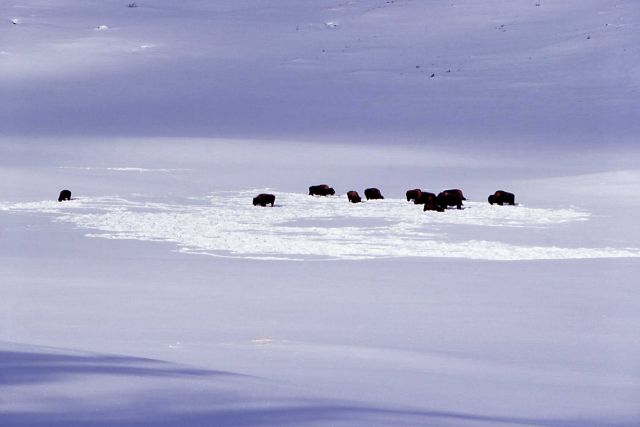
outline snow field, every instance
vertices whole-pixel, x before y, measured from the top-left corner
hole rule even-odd
[[[0,3],[3,23],[0,41],[0,337],[0,426],[233,426],[464,426],[638,427],[640,418],[640,315],[638,276],[640,186],[637,0],[457,0],[453,2],[402,0],[287,0],[279,2],[248,0],[148,0],[128,9],[129,0],[13,0]],[[462,188],[470,200],[462,211],[426,212],[401,198],[407,188]],[[344,191],[379,185],[387,200],[348,205]],[[514,192],[522,206],[488,206],[486,196],[499,188]],[[341,196],[325,199],[306,196],[305,185],[322,182],[334,185]],[[276,208],[252,207],[251,198],[264,191],[276,194]],[[65,187],[78,199],[59,204],[54,198]]]
[[[314,197],[298,193],[276,193],[276,207],[252,207],[251,198],[257,193],[271,190],[247,190],[236,192],[218,192],[208,196],[188,198],[184,203],[168,203],[110,197],[88,197],[61,203],[51,201],[0,204],[0,210],[51,215],[55,220],[70,223],[88,232],[87,237],[173,242],[184,252],[243,258],[295,260],[310,259],[363,259],[408,257],[453,258],[512,261],[517,260],[640,257],[640,250],[636,248],[597,248],[525,245],[512,244],[499,237],[502,228],[535,229],[545,234],[550,242],[554,242],[554,235],[563,224],[589,221],[590,213],[574,209],[547,209],[522,206],[500,206],[477,202],[466,202],[463,210],[450,209],[443,213],[422,211],[422,205],[415,205],[402,199],[388,199],[349,204],[344,196]],[[450,231],[462,227],[476,227],[495,229],[495,240],[478,239],[476,233],[450,238]]]

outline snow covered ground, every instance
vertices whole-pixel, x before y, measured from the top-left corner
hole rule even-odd
[[[640,424],[640,226],[640,178],[637,26],[640,8],[633,0],[405,1],[401,0],[169,1],[82,1],[9,0],[0,6],[0,234],[0,426],[314,425],[551,426],[636,426]],[[462,187],[468,200],[461,211],[427,212],[403,199],[405,190],[418,187],[432,192]],[[379,187],[386,200],[348,204],[345,191]],[[518,206],[489,206],[485,198],[498,189],[515,192]],[[307,186],[322,183],[336,187],[336,197],[308,197]],[[252,207],[251,198],[261,191],[276,194],[276,207]],[[57,194],[69,187],[75,200],[58,204]]]
[[[0,205],[0,210],[24,213],[44,213],[52,215],[54,219],[92,231],[86,236],[113,239],[130,239],[174,242],[187,252],[261,259],[362,259],[400,257],[448,257],[494,260],[514,260],[640,257],[640,248],[564,248],[556,246],[533,246],[530,238],[528,246],[509,244],[509,233],[496,228],[515,228],[520,235],[536,233],[547,243],[563,237],[561,224],[589,220],[589,214],[572,209],[551,209],[490,205],[485,202],[469,202],[463,211],[453,210],[444,215],[437,212],[423,212],[422,205],[407,206],[407,202],[397,198],[354,204],[346,203],[345,197],[317,198],[298,193],[278,193],[276,209],[259,210],[249,203],[253,197],[266,189],[219,193],[203,198],[198,198],[171,204],[128,200],[118,197],[85,198],[62,204],[54,200],[48,201]],[[461,235],[474,236],[470,241],[450,236],[449,228]],[[477,240],[480,233],[485,233],[491,240]],[[584,233],[590,224],[577,231]]]

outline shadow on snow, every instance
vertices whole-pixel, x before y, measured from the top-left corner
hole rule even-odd
[[[326,399],[274,398],[252,396],[250,387],[246,396],[234,394],[232,401],[224,402],[231,396],[220,394],[225,390],[204,391],[201,398],[210,403],[211,410],[194,409],[188,396],[180,393],[170,393],[162,398],[149,393],[135,395],[124,407],[96,410],[73,405],[67,408],[59,407],[54,410],[36,410],[32,411],[0,409],[0,425],[5,426],[46,426],[50,427],[75,426],[97,427],[118,426],[252,426],[256,425],[269,426],[322,424],[359,425],[412,425],[431,426],[454,425],[459,426],[498,425],[565,427],[630,427],[637,425],[633,421],[616,423],[605,420],[576,419],[572,420],[498,416],[446,411],[396,408]],[[175,378],[250,377],[244,375],[221,371],[188,368],[158,360],[134,357],[84,354],[68,354],[7,350],[0,350],[0,388],[8,386],[28,387],[71,379],[90,380],[97,387],[95,375],[138,377]]]

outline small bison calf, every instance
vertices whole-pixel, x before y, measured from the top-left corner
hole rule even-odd
[[[61,202],[65,200],[71,200],[71,191],[66,189],[61,191],[58,198],[58,202]]]
[[[264,194],[260,194],[254,198],[253,199],[253,205],[255,206],[259,205],[265,208],[267,204],[271,204],[272,208],[274,206],[275,198],[276,197],[272,194],[266,194],[262,193]]]
[[[359,203],[361,202],[361,198],[358,193],[357,191],[349,191],[345,194],[347,194],[348,201],[352,203]]]
[[[445,208],[442,206],[433,202],[428,202],[430,203],[425,203],[423,211],[431,211],[444,212]]]
[[[488,202],[492,205],[495,203],[501,206],[504,204],[515,205],[515,195],[506,191],[498,190],[492,195],[488,196]]]
[[[379,189],[375,188],[366,188],[364,192],[366,199],[369,200],[384,199]]]

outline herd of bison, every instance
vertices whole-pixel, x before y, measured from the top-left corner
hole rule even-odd
[[[423,211],[433,211],[442,212],[449,207],[455,206],[458,209],[462,209],[463,200],[467,200],[460,189],[455,189],[445,190],[437,194],[416,189],[406,191],[406,198],[408,202],[413,201],[414,204],[419,204],[424,205]],[[515,195],[505,191],[499,190],[488,197],[488,202],[491,204],[505,205],[503,204],[515,205]],[[335,190],[327,185],[323,184],[309,187],[309,195],[314,196],[331,196],[335,195]],[[274,207],[275,197],[273,194],[260,194],[253,199],[253,205],[266,207],[269,204]],[[378,188],[368,188],[364,190],[364,196],[368,200],[385,199]],[[352,203],[360,203],[362,200],[357,191],[350,190],[346,193],[348,201]]]
[[[455,189],[445,190],[437,194],[416,189],[406,191],[406,198],[408,202],[413,201],[414,204],[419,204],[424,205],[423,211],[433,211],[442,212],[449,207],[455,206],[458,209],[462,209],[462,202],[466,199],[460,189]],[[515,205],[515,195],[505,191],[499,190],[488,197],[488,202],[491,204],[505,205],[503,204]],[[314,196],[331,196],[335,195],[335,190],[327,185],[323,184],[309,187],[309,195]],[[270,204],[273,208],[275,201],[275,195],[262,193],[253,198],[253,205],[265,207]],[[378,188],[368,188],[364,190],[364,194],[367,200],[385,199]],[[354,203],[360,203],[362,200],[357,191],[350,190],[346,194],[349,202]],[[67,200],[71,200],[71,192],[68,190],[62,190],[59,195],[58,202]]]

